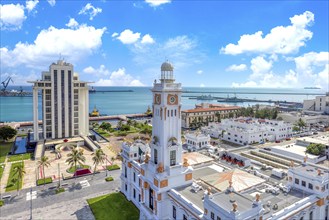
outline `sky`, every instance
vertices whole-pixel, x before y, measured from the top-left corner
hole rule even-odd
[[[0,44],[1,82],[11,75],[15,85],[27,85],[27,80],[40,79],[42,71],[47,71],[50,64],[61,58],[74,65],[74,71],[79,73],[81,80],[94,82],[94,86],[151,86],[154,80],[159,78],[161,64],[167,60],[173,64],[176,80],[185,86],[202,87],[250,87],[273,88],[298,88],[317,86],[329,92],[329,32],[328,0],[297,1],[283,0],[279,1],[217,0],[210,1],[166,0],[115,1],[109,0],[82,0],[78,1],[54,0],[40,0],[16,1],[2,0],[0,7],[1,45]]]

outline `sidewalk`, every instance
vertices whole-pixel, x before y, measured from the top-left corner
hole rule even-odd
[[[8,180],[11,167],[11,163],[9,162],[5,163],[5,164],[5,168],[1,179],[0,186],[0,192],[3,193],[4,193],[7,185],[7,182]],[[7,157],[6,160],[5,162],[7,161]]]

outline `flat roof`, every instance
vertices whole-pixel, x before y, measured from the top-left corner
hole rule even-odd
[[[175,190],[191,202],[195,205],[202,210],[204,209],[203,203],[202,199],[204,195],[204,190],[200,190],[197,192],[194,191],[192,187],[192,185],[188,185],[190,186],[184,186],[176,188],[175,189]]]
[[[298,173],[305,174],[309,175],[313,177],[317,177],[319,173],[318,169],[319,170],[321,171],[320,176],[325,179],[329,179],[329,169],[327,169],[317,166],[313,166],[309,164],[304,164],[300,166],[294,168],[294,170],[298,172]]]
[[[185,157],[188,161],[188,162],[191,166],[199,164],[206,163],[213,161],[215,160],[212,158],[197,152],[190,152],[188,153],[184,153],[182,156],[183,160]]]
[[[326,132],[326,133],[318,135],[306,137],[303,137],[297,138],[297,140],[304,141],[312,143],[317,143],[327,145],[329,145],[329,132]]]
[[[281,151],[286,152],[292,153],[301,157],[305,157],[305,154],[306,148],[307,147],[294,144],[290,144],[286,145],[278,145],[270,147],[273,149],[277,149]],[[310,154],[307,153],[307,157],[313,159],[318,157],[318,156]],[[297,157],[296,159],[298,159]]]
[[[241,212],[247,211],[251,209],[252,208],[253,200],[252,198],[248,198],[248,196],[234,192],[228,192],[224,191],[224,192],[217,193],[213,195],[210,199],[211,200],[216,204],[217,204],[224,209],[228,211],[231,211],[233,208],[233,203],[235,202],[237,205],[237,210]]]
[[[215,107],[209,108],[199,108],[195,109],[183,110],[182,112],[190,113],[205,112],[221,111],[230,110],[236,110],[241,108],[237,106],[233,106],[231,107],[217,107],[213,108]]]

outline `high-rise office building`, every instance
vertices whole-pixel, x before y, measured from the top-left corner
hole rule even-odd
[[[80,81],[77,73],[74,73],[74,69],[72,64],[60,60],[55,63],[51,64],[49,68],[49,72],[42,72],[42,79],[35,81],[28,81],[33,84],[33,113],[34,139],[38,141],[40,137],[39,133],[38,118],[38,106],[39,90],[41,90],[42,106],[42,127],[43,131],[41,137],[45,139],[51,138],[51,139],[71,137],[81,135],[87,135],[89,130],[89,110],[88,112],[89,105],[88,82]]]

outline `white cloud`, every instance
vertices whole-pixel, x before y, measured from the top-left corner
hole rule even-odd
[[[151,44],[155,43],[154,39],[148,34],[144,35],[141,41],[142,44]]]
[[[261,56],[257,56],[259,57],[254,58],[251,60],[251,64],[250,69],[251,69],[253,73],[250,76],[251,79],[257,79],[265,74],[269,73],[271,71],[272,65],[272,61],[267,61]]]
[[[198,86],[200,87],[204,87],[206,86],[202,83]]]
[[[157,7],[163,4],[171,3],[171,0],[146,0],[144,1],[152,7]]]
[[[39,2],[39,0],[30,0],[26,1],[26,8],[28,12],[34,11],[33,10],[37,5]]]
[[[119,35],[117,32],[115,32],[110,36],[114,38],[115,37]]]
[[[89,15],[89,19],[92,20],[93,20],[94,17],[98,14],[102,12],[102,9],[100,8],[95,8],[95,7],[90,4],[92,3],[88,3],[80,10],[79,14]]]
[[[56,2],[56,0],[47,0],[47,1],[52,7],[55,6]]]
[[[185,35],[168,39],[164,42],[160,42],[153,44],[144,45],[138,44],[134,44],[134,47],[130,47],[130,48],[134,54],[134,60],[137,64],[142,65],[153,63],[153,64],[157,64],[162,63],[166,58],[173,62],[176,70],[178,70],[183,67],[195,64],[198,64],[204,59],[205,55],[201,52],[197,50],[197,40],[192,39]],[[159,66],[153,67],[155,68]]]
[[[104,66],[106,65],[100,65],[100,67],[96,69],[91,66],[89,66],[84,69],[83,68],[83,72],[94,76],[106,76],[110,75],[110,74],[109,70]]]
[[[237,72],[246,70],[247,68],[248,67],[244,64],[242,64],[238,65],[234,64],[232,65],[227,68],[226,67],[226,71],[233,71]]]
[[[125,72],[125,68],[120,68],[116,71],[113,71],[110,75],[109,79],[101,79],[94,84],[97,86],[144,86],[144,84],[130,75]]]
[[[200,75],[203,74],[203,70],[198,70],[197,73],[198,74]]]
[[[67,27],[72,28],[78,27],[79,23],[73,18],[70,18],[69,22],[66,24]]]
[[[38,66],[43,68],[58,58],[59,54],[71,62],[78,60],[83,57],[91,54],[102,45],[102,37],[106,29],[106,28],[97,29],[92,26],[81,25],[76,29],[58,29],[52,26],[40,32],[35,40],[33,44],[18,42],[15,46],[15,48],[11,50],[5,47],[0,48],[1,55],[0,60],[3,67],[13,67],[21,65],[25,65],[29,67],[34,67]]]
[[[37,74],[33,72],[28,73],[24,72],[24,74],[19,74],[16,72],[15,72],[7,71],[9,72],[1,73],[1,78],[4,79],[5,79],[10,76],[12,79],[15,85],[32,85],[28,83],[27,84],[27,80],[32,80],[30,81],[36,80],[40,78],[40,73]]]
[[[120,35],[116,38],[119,40],[124,44],[132,44],[137,42],[140,37],[140,33],[137,32],[135,33],[129,29],[127,29],[120,33]]]
[[[0,26],[2,30],[19,30],[21,27],[23,23],[26,18],[24,11],[24,6],[19,4],[13,5],[15,4],[3,4],[5,5],[0,5],[0,10],[1,14],[0,19]]]
[[[253,34],[246,34],[241,36],[237,44],[233,44],[231,43],[222,48],[221,47],[221,52],[225,54],[238,55],[236,54],[249,53],[284,54],[289,54],[298,52],[300,47],[305,46],[305,42],[311,39],[313,34],[311,31],[307,30],[308,26],[312,25],[314,18],[314,13],[307,11],[300,15],[296,15],[291,18],[290,17],[291,25],[287,26],[278,26],[273,28],[267,35],[263,37],[263,32],[259,31]]]
[[[247,82],[243,83],[232,83],[232,87],[261,87],[276,88],[280,87],[293,88],[309,86],[318,86],[325,89],[328,89],[329,81],[329,52],[309,52],[293,59],[289,59],[287,62],[294,61],[296,66],[294,70],[290,69],[282,74],[278,73],[274,73],[272,70],[273,65],[272,61],[267,61],[262,57],[257,57],[252,60],[251,70],[253,71],[249,78]]]

